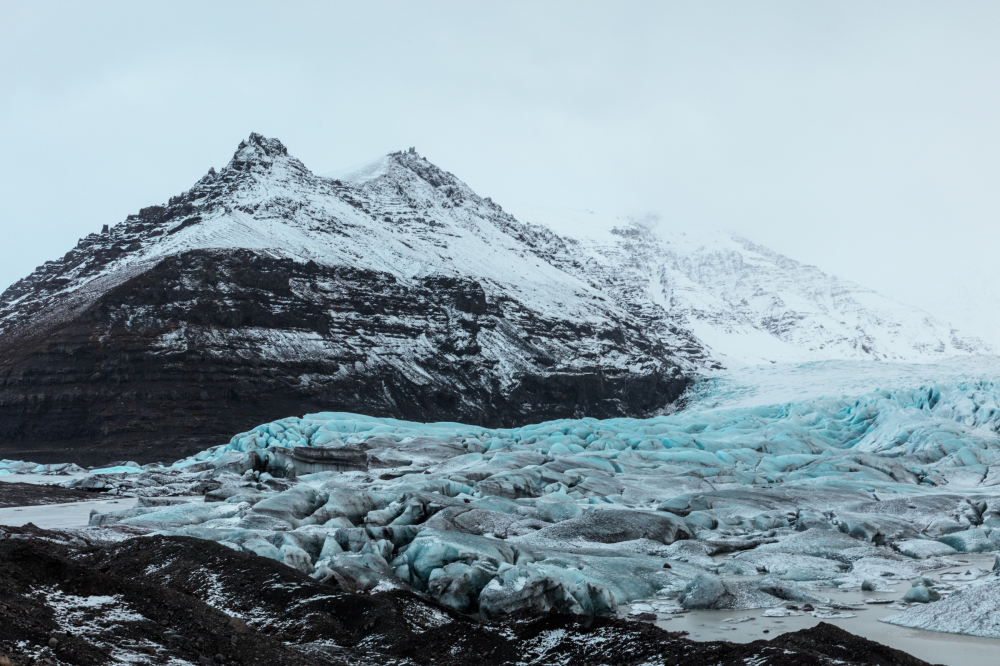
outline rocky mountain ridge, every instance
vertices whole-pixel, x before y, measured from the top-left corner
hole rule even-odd
[[[872,290],[801,263],[740,236],[720,231],[675,229],[653,215],[642,219],[604,216],[581,210],[531,208],[517,214],[559,232],[593,286],[632,306],[648,331],[667,324],[690,333],[713,362],[728,367],[766,363],[810,362],[835,359],[907,362],[929,362],[956,355],[993,353],[992,346],[917,308],[894,301]]]
[[[665,408],[688,384],[669,342],[646,334],[619,303],[546,259],[565,250],[561,239],[548,230],[523,224],[414,152],[391,154],[348,181],[315,176],[278,141],[253,134],[220,172],[212,171],[166,205],[148,207],[101,234],[87,237],[60,260],[47,263],[0,295],[0,446],[5,457],[35,459],[176,458],[267,419],[308,411],[343,410],[422,420],[454,420],[497,425],[575,415],[644,415]],[[696,342],[684,338],[683,344],[698,353]]]

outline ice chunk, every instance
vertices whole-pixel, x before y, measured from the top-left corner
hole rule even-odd
[[[955,548],[945,543],[939,541],[919,539],[906,540],[895,543],[894,546],[901,554],[918,559],[925,559],[931,557],[935,557],[952,555],[958,552]]]
[[[318,561],[312,576],[322,581],[335,580],[342,589],[353,591],[370,591],[384,581],[392,580],[394,576],[388,564],[378,553],[368,553],[346,553]]]
[[[577,570],[542,564],[531,563],[523,565],[502,567],[495,578],[486,585],[480,594],[479,603],[481,612],[488,617],[494,617],[525,609],[536,612],[547,612],[553,609],[563,613],[595,615],[612,613],[617,607],[617,602],[611,590]]]
[[[462,562],[453,562],[443,567],[432,570],[428,580],[428,592],[436,600],[461,612],[465,612],[478,609],[479,595],[488,582],[496,575],[496,570],[488,569],[483,566],[471,566]]]
[[[908,608],[903,612],[882,618],[881,621],[900,626],[926,630],[993,638],[1000,638],[1000,615],[996,611],[997,600],[1000,596],[1000,578],[991,578],[979,584],[964,588],[935,603],[916,605]]]
[[[707,574],[700,574],[690,582],[686,586],[681,593],[680,600],[682,607],[690,610],[728,608],[730,602],[724,599],[727,594],[725,583],[719,577]]]
[[[553,540],[580,539],[602,543],[615,543],[644,538],[666,544],[672,543],[677,540],[690,538],[691,534],[684,523],[672,515],[661,513],[618,510],[594,510],[580,517],[564,521],[538,531],[535,536],[542,539]]]
[[[939,600],[941,595],[932,588],[921,585],[917,585],[908,589],[903,598],[906,601],[912,603],[926,603]]]
[[[290,543],[284,543],[278,551],[278,555],[277,559],[286,565],[308,574],[313,572],[312,560],[307,552],[297,545]]]
[[[986,552],[997,550],[997,544],[992,541],[989,534],[983,529],[979,528],[971,528],[959,532],[955,532],[938,538],[937,540],[943,544],[950,546],[959,552],[967,553]]]
[[[462,562],[469,565],[477,564],[482,567],[496,570],[500,564],[514,562],[515,550],[501,540],[449,531],[444,532],[428,529],[420,533],[410,544],[406,551],[406,559],[411,571],[420,581],[427,582],[434,570],[455,562]]]

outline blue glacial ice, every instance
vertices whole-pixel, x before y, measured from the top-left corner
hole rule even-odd
[[[41,464],[31,462],[17,461],[4,459],[0,461],[0,476],[19,475],[69,475],[86,473],[87,471],[73,463]]]
[[[283,562],[316,577],[358,590],[407,585],[457,609],[491,616],[524,609],[606,614],[635,599],[665,598],[690,608],[762,609],[795,600],[813,603],[834,589],[892,589],[953,562],[954,555],[1000,548],[1000,394],[997,359],[976,359],[920,366],[831,362],[720,373],[695,385],[683,410],[649,419],[570,419],[510,428],[487,428],[455,423],[419,423],[342,413],[319,413],[262,424],[224,444],[168,466],[106,471],[68,485],[98,484],[148,498],[206,492],[208,504],[140,507],[114,515],[95,515],[92,524],[209,539]]]

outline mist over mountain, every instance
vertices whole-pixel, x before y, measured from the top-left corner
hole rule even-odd
[[[644,304],[695,335],[715,361],[727,366],[839,359],[924,362],[952,355],[990,353],[994,348],[990,342],[922,309],[889,299],[876,291],[829,274],[735,234],[724,231],[686,227],[677,228],[657,215],[611,216],[586,210],[523,206],[515,210],[520,219],[547,226],[563,236],[586,267],[585,271],[626,301]],[[947,311],[962,307],[959,300]]]

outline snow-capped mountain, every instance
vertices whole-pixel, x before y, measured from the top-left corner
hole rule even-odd
[[[390,155],[348,178],[332,179],[314,175],[278,141],[253,134],[219,173],[212,171],[166,205],[146,208],[104,233],[90,235],[58,261],[48,262],[0,296],[0,444],[10,456],[41,460],[54,447],[100,444],[128,458],[177,455],[271,418],[313,411],[350,411],[423,420],[455,420],[498,425],[573,415],[637,415],[654,412],[674,401],[686,385],[668,341],[647,334],[613,298],[547,260],[551,254],[567,255],[562,239],[548,230],[526,226],[411,150]]]
[[[644,416],[665,410],[683,392],[693,374],[729,363],[833,358],[922,360],[983,349],[929,316],[739,239],[719,235],[697,241],[624,220],[585,238],[564,237],[547,226],[519,220],[412,150],[394,153],[350,173],[327,178],[312,173],[278,141],[253,134],[219,172],[211,170],[189,190],[84,240],[59,260],[48,262],[0,295],[0,449],[8,458],[81,460],[79,447],[97,447],[96,458],[167,458],[210,445],[263,421],[309,412],[346,411],[422,421],[450,420],[498,427],[560,417]]]
[[[608,218],[588,211],[536,208],[517,211],[521,218],[545,225],[560,233],[583,269],[576,272],[606,293],[644,313],[648,329],[663,321],[693,333],[713,361],[727,366],[836,359],[924,362],[954,355],[990,353],[993,349],[980,339],[963,334],[923,310],[893,301],[867,288],[822,272],[740,237],[721,231],[676,231],[657,219]]]

